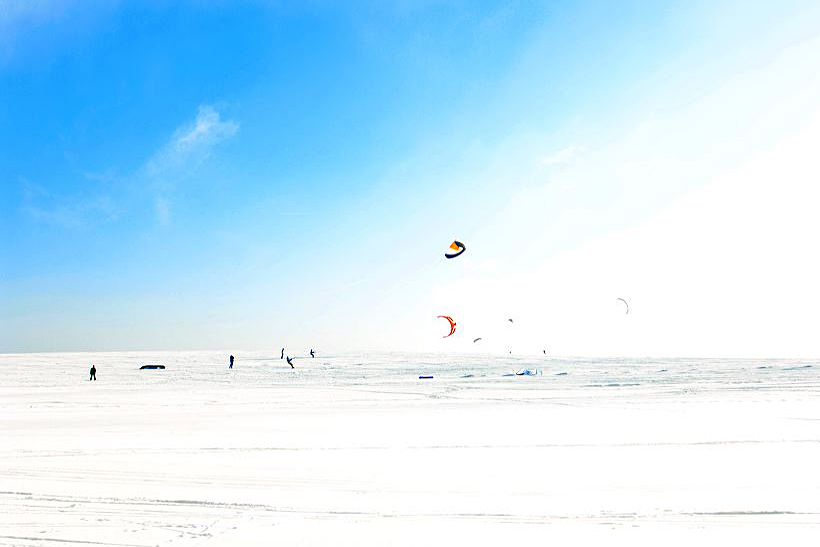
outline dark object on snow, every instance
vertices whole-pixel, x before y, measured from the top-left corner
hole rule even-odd
[[[153,369],[166,369],[165,365],[144,365],[140,367],[140,370]]]
[[[292,367],[290,368],[295,368],[292,361],[292,358],[288,356],[287,358],[286,356],[287,363]]]
[[[433,379],[433,376],[419,376],[419,379]]]
[[[90,376],[89,381],[96,381],[96,369],[94,365],[92,364],[90,371]]]

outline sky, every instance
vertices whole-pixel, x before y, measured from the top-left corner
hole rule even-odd
[[[0,352],[213,349],[383,350],[622,356],[813,357],[820,355],[819,159],[820,125],[820,4],[811,1],[641,2],[109,2],[0,0]],[[443,258],[454,238],[468,248],[457,260]],[[449,330],[439,315],[451,315],[459,323],[454,337],[442,338]],[[629,315],[617,298],[629,300]]]

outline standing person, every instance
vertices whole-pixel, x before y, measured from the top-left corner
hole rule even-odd
[[[310,351],[310,355],[313,359],[315,356],[314,351],[312,348]]]
[[[229,368],[231,369],[233,368],[234,360],[234,356],[232,355],[230,355],[230,361]]]
[[[90,371],[90,376],[89,381],[96,381],[96,369],[94,365],[92,364]]]
[[[284,346],[281,351],[280,359],[283,359],[284,357],[284,348],[285,350]]]

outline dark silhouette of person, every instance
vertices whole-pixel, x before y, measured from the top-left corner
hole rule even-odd
[[[94,380],[92,381],[96,381],[96,369],[94,365],[92,364],[90,371],[90,376],[89,381]]]
[[[280,359],[283,359],[284,357],[284,348],[285,350],[284,346],[281,351]]]
[[[288,364],[292,367],[290,368],[295,368],[292,362],[292,358],[288,356],[286,359]]]
[[[310,355],[313,359],[315,356],[314,351],[312,348],[310,351]]]
[[[230,361],[229,368],[232,369],[234,364],[234,356],[232,355],[230,355]]]

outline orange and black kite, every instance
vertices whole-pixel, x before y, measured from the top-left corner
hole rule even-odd
[[[455,258],[461,255],[466,249],[463,243],[456,240],[449,246],[451,247],[449,248],[456,252],[449,253],[451,252],[445,253],[445,258],[450,259]]]

